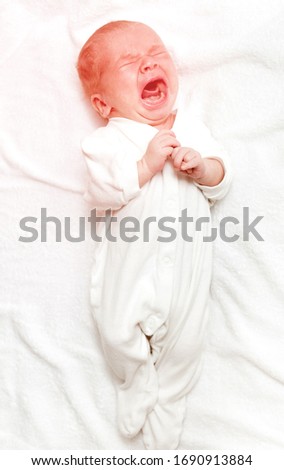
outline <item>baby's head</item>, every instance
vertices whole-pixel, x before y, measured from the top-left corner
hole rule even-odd
[[[124,117],[152,125],[156,125],[165,120],[171,112],[176,98],[178,87],[177,71],[171,57],[157,34],[149,27],[141,23],[126,21],[116,21],[107,24],[100,28],[90,37],[81,50],[78,60],[77,69],[86,94],[91,98],[92,105],[101,116],[106,119],[113,117]]]

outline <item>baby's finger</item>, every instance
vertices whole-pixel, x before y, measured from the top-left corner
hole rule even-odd
[[[176,169],[180,169],[183,162],[186,151],[184,148],[179,148],[177,152],[175,153],[174,158],[172,154],[173,162],[173,164]]]
[[[189,169],[192,169],[193,168],[191,164],[191,162],[182,162],[181,166],[181,170],[185,171]]]
[[[180,147],[180,142],[174,137],[170,136],[170,137],[163,138],[161,141],[161,145],[164,146],[170,146],[174,148],[179,147]]]
[[[193,159],[194,158],[199,158],[200,160],[201,156],[198,152],[193,149],[189,148],[187,148],[187,150],[186,154],[184,158],[185,161],[189,161]]]
[[[193,168],[198,165],[199,161],[199,159],[198,155],[195,155],[189,159],[188,156],[189,158],[188,153],[185,157],[181,166],[181,170],[186,170],[190,168]]]
[[[173,151],[173,147],[171,146],[165,146],[163,149],[163,154],[169,157],[171,157]]]
[[[172,156],[171,154],[172,159],[176,158],[177,155],[180,150],[180,147],[175,147],[172,152]]]

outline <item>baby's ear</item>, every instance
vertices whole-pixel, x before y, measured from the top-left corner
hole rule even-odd
[[[102,118],[107,119],[108,119],[111,109],[111,107],[105,103],[105,102],[102,98],[102,96],[98,93],[91,96],[91,101],[92,105],[94,108]]]

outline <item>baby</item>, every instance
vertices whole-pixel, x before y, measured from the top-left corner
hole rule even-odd
[[[119,430],[124,436],[133,437],[142,429],[145,448],[150,449],[174,449],[178,447],[186,408],[186,398],[200,375],[202,346],[207,317],[207,306],[211,275],[211,243],[204,242],[204,237],[210,233],[210,204],[224,196],[230,184],[230,175],[221,158],[214,156],[203,158],[192,146],[194,142],[209,155],[215,155],[216,145],[206,127],[202,123],[186,121],[185,110],[175,108],[178,88],[177,72],[172,59],[160,38],[150,27],[138,22],[116,21],[107,24],[96,31],[88,40],[80,52],[77,68],[83,87],[93,106],[100,116],[108,121],[106,126],[98,128],[81,143],[89,171],[89,185],[85,197],[98,211],[112,210],[111,236],[116,236],[116,242],[108,235],[95,245],[95,261],[92,273],[91,302],[106,358],[119,381],[117,389],[117,415]],[[132,234],[138,232],[143,222],[147,229],[146,239]],[[128,232],[128,238],[119,236],[122,225]],[[160,237],[167,232],[172,237]]]

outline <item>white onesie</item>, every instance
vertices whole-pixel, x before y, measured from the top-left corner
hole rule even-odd
[[[231,176],[226,164],[224,178],[220,184],[214,187],[201,186],[192,182],[187,176],[175,170],[170,160],[166,162],[163,171],[157,174],[140,189],[138,181],[137,162],[144,154],[148,144],[159,130],[149,125],[124,118],[117,117],[110,120],[106,127],[99,128],[82,141],[82,145],[90,175],[89,185],[84,197],[99,211],[112,210],[112,216],[118,218],[110,224],[111,237],[117,237],[116,241],[109,240],[103,234],[102,241],[95,243],[95,260],[92,272],[91,291],[91,303],[106,358],[119,380],[118,390],[118,427],[125,436],[132,437],[142,429],[145,446],[149,449],[173,449],[178,446],[185,412],[185,399],[197,380],[200,373],[203,339],[207,318],[207,305],[211,276],[211,259],[212,243],[203,241],[203,237],[210,235],[210,204],[224,196],[230,184]],[[179,108],[173,129],[181,145],[194,148],[204,156],[223,156],[207,128],[201,122],[197,122]],[[105,232],[105,222],[100,222],[100,234]],[[185,233],[185,216],[194,218],[188,220]],[[201,217],[207,218],[200,221],[196,228],[196,220]],[[125,236],[125,226],[129,229]]]

